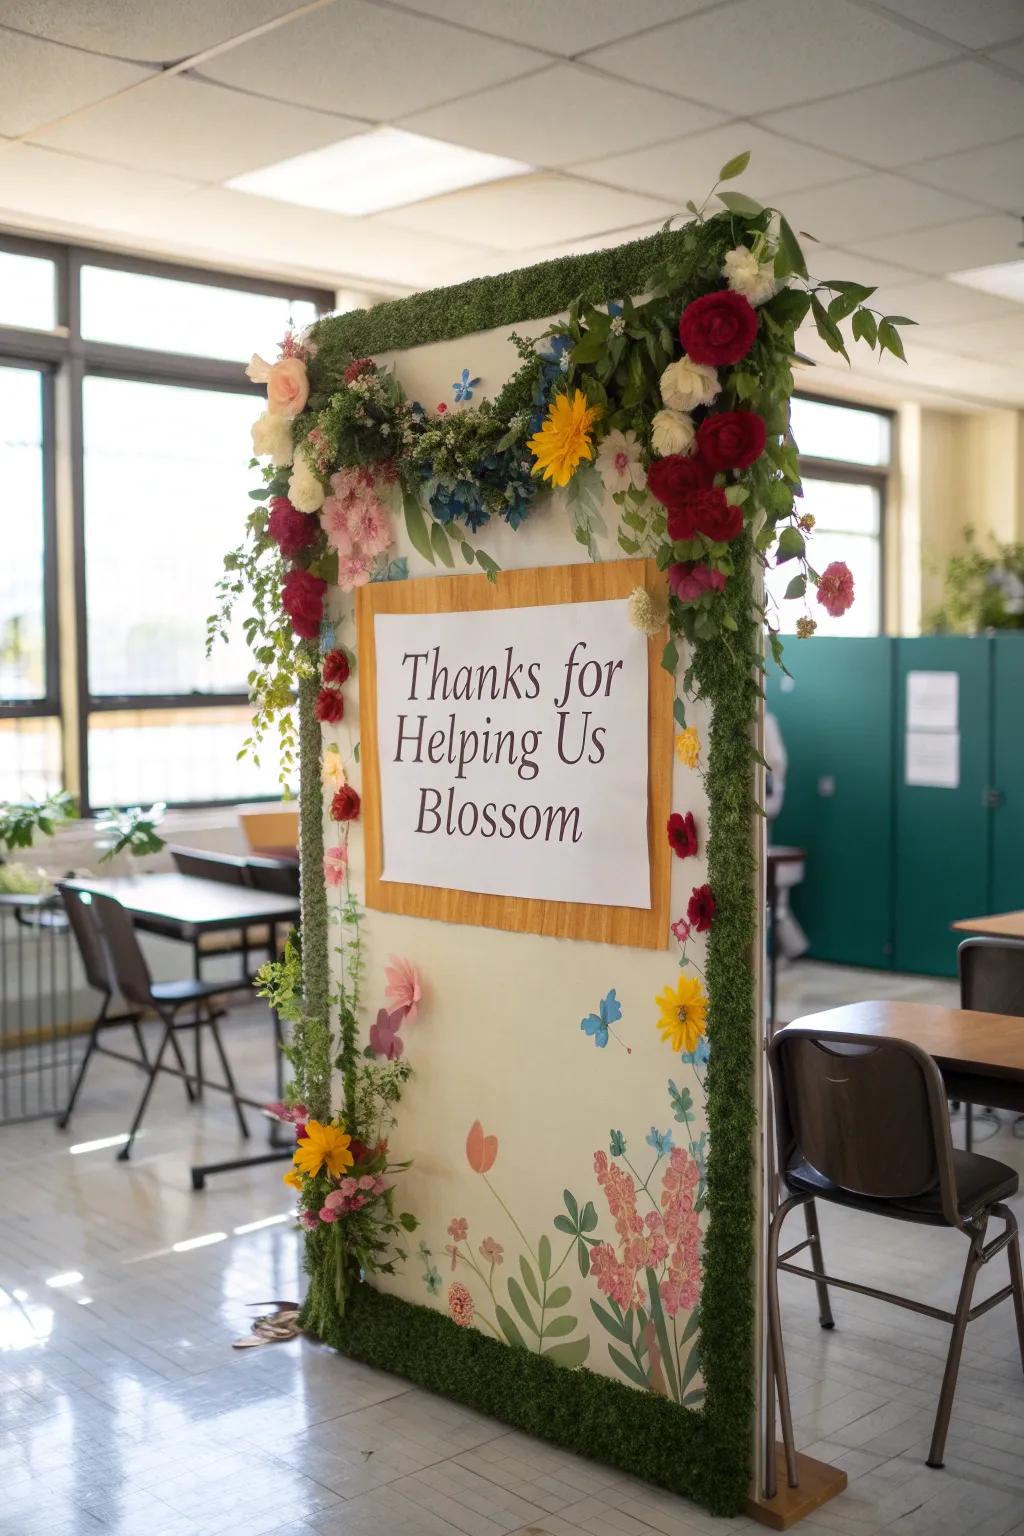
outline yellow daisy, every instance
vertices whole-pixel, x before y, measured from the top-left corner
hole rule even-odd
[[[701,744],[699,735],[695,727],[690,726],[678,733],[675,738],[675,754],[679,762],[686,767],[694,768],[698,765]]]
[[[535,459],[533,474],[541,474],[544,479],[559,487],[566,486],[581,461],[593,459],[592,428],[601,413],[601,406],[588,406],[585,394],[575,389],[571,398],[565,394],[557,395],[551,402],[546,419],[540,429],[527,443]]]
[[[655,1000],[661,1012],[656,1024],[663,1041],[670,1044],[674,1052],[693,1052],[706,1029],[707,996],[696,978],[681,974],[675,987],[665,987]]]
[[[282,1177],[285,1184],[298,1191],[301,1191],[303,1187],[303,1180],[301,1175],[296,1168],[292,1167]]]
[[[306,1124],[306,1133],[297,1143],[293,1158],[294,1166],[311,1177],[316,1176],[324,1166],[333,1178],[339,1178],[344,1170],[353,1165],[354,1159],[349,1149],[351,1137],[337,1127],[310,1120]]]

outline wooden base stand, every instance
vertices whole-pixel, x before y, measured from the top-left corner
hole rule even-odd
[[[784,1451],[781,1444],[776,1445],[778,1491],[774,1499],[767,1500],[760,1489],[751,1490],[744,1510],[750,1518],[775,1530],[786,1530],[845,1490],[848,1483],[847,1472],[800,1453],[797,1457],[798,1488],[790,1488],[787,1483]]]

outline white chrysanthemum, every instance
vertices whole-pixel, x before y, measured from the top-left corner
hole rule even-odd
[[[309,513],[319,511],[325,499],[326,493],[320,480],[304,457],[300,455],[294,464],[288,487],[288,498],[298,511]]]
[[[760,263],[752,250],[742,245],[728,252],[725,257],[721,275],[726,279],[729,289],[744,296],[752,306],[756,306],[771,298],[778,288],[772,263],[764,264]]]
[[[673,411],[684,412],[709,404],[717,397],[720,387],[716,369],[709,365],[692,362],[688,357],[684,357],[666,367],[661,377],[660,385],[663,403]]]
[[[254,454],[259,457],[269,456],[274,466],[283,466],[293,463],[293,445],[291,420],[284,416],[266,411],[252,425],[251,432]]]
[[[675,454],[688,455],[695,450],[695,428],[692,418],[687,414],[676,410],[666,409],[656,413],[652,422],[651,442],[653,453],[662,457]]]
[[[628,617],[632,626],[648,636],[653,636],[663,629],[667,621],[667,614],[663,606],[657,603],[644,587],[638,586],[630,594],[628,600]]]
[[[635,433],[631,430],[624,433],[618,430],[612,430],[606,435],[597,451],[595,463],[605,489],[611,493],[623,492],[631,488],[641,489],[645,486],[646,476],[641,460],[641,451]]]

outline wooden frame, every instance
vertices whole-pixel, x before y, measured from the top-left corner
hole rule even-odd
[[[664,633],[648,642],[648,842],[651,878],[651,908],[643,909],[492,895],[384,881],[380,775],[377,726],[377,672],[374,621],[376,614],[438,613],[491,610],[625,598],[639,585],[664,598],[667,583],[653,561],[625,560],[501,571],[494,582],[483,576],[447,576],[368,584],[358,590],[356,610],[360,692],[360,728],[364,791],[363,808],[366,866],[366,906],[378,910],[512,931],[654,949],[666,948],[670,911],[670,850],[664,830],[670,812],[674,679],[660,664]]]

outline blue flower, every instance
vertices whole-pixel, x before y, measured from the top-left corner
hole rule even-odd
[[[463,368],[460,379],[453,382],[454,397],[456,402],[467,401],[473,398],[473,391],[481,382],[480,377],[470,377],[468,368]]]
[[[647,1144],[655,1150],[659,1157],[668,1155],[673,1150],[673,1138],[671,1128],[662,1133],[653,1125],[645,1140]]]
[[[427,1271],[425,1275],[425,1281],[428,1291],[432,1294],[436,1294],[441,1290],[443,1282],[442,1277],[438,1270],[432,1265]]]
[[[697,1166],[701,1186],[706,1182],[707,1172],[707,1132],[702,1132],[700,1137],[692,1145],[692,1154]]]
[[[609,1147],[610,1155],[614,1157],[619,1157],[624,1155],[626,1151],[626,1142],[621,1131],[613,1129],[610,1133],[610,1143]]]
[[[592,1013],[582,1020],[580,1026],[581,1030],[593,1038],[596,1047],[603,1048],[607,1046],[609,1035],[609,1026],[622,1018],[621,1006],[617,999],[615,989],[611,989],[599,1005],[598,1015]]]
[[[702,1036],[699,1040],[695,1051],[681,1053],[681,1060],[686,1064],[697,1067],[703,1067],[707,1065],[709,1058],[709,1050],[707,1036]]]

